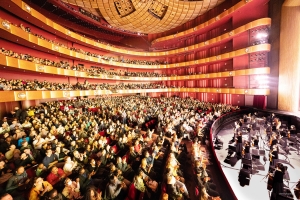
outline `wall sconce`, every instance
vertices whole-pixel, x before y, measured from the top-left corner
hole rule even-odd
[[[232,76],[232,72],[229,72],[229,75]]]
[[[17,97],[20,99],[25,99],[26,97],[26,93],[22,92],[21,92],[17,94]]]
[[[9,30],[10,28],[10,23],[6,21],[4,21],[3,20],[2,25],[4,28]]]
[[[248,93],[248,90],[245,90],[245,94]]]
[[[25,10],[30,13],[31,11],[31,7],[26,4],[25,5]]]

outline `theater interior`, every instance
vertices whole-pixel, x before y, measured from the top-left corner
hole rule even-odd
[[[106,200],[191,200],[279,200],[300,199],[300,81],[300,0],[90,0],[0,0],[0,200],[16,199],[21,200],[65,199]]]

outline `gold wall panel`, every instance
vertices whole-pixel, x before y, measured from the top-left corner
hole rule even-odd
[[[43,92],[39,91],[29,91],[31,92],[26,92],[26,99],[29,100],[39,99],[43,99]]]
[[[50,98],[60,98],[64,97],[63,91],[50,91]]]
[[[299,10],[300,12],[300,5],[299,1],[287,0],[283,4],[281,12],[280,38],[279,61],[279,68],[278,91],[278,109],[281,110],[298,113],[300,109],[300,96],[300,83],[299,79],[300,71],[300,17]]]
[[[141,52],[128,50],[120,49],[120,47],[114,47],[99,43],[83,37],[66,29],[47,18],[33,9],[31,7],[31,15],[36,18],[55,29],[55,31],[59,31],[64,34],[69,33],[71,34],[66,34],[71,37],[80,41],[85,42],[99,48],[109,50],[117,53],[121,53],[130,55],[145,56],[153,57],[154,56],[160,56],[171,55],[177,52],[172,50],[164,52]],[[253,28],[257,26],[267,25],[271,25],[271,18],[263,18],[254,21],[242,26],[244,30],[248,30],[252,27]],[[218,16],[222,18],[239,9],[240,7],[245,5],[245,1],[242,1],[237,4],[229,9],[228,9]],[[216,20],[214,18],[192,29],[187,31],[186,33],[192,32],[198,29],[203,28],[210,23],[214,23]],[[10,0],[17,4],[20,8],[24,10],[22,6],[22,0]],[[184,36],[184,32],[176,34],[175,38],[176,37],[181,35]],[[193,48],[197,48],[197,44],[189,47],[187,49]],[[240,32],[238,31],[230,31],[234,33],[231,37]],[[170,39],[174,39],[174,35],[170,36],[166,36]],[[161,38],[157,39],[154,41],[164,40],[168,40]],[[180,52],[188,51],[181,48]],[[227,34],[228,36],[228,32],[222,35],[222,37]],[[212,39],[217,41],[219,39]],[[248,29],[244,28],[248,26]],[[198,46],[198,48],[200,47],[202,46]],[[87,41],[89,40],[92,42]]]
[[[8,65],[7,62],[6,56],[2,54],[0,54],[0,65],[7,66]]]
[[[22,69],[26,70],[35,71],[36,69],[35,63],[26,61],[27,60],[20,60],[16,59],[19,61],[18,64],[19,68]]]
[[[50,99],[51,97],[51,91],[42,91],[43,100],[44,99]]]
[[[9,66],[15,66],[17,69],[19,66],[19,60],[15,58],[11,57],[6,57],[6,65]]]
[[[35,36],[31,34],[29,34],[29,39],[28,40],[32,43],[37,44],[41,46],[44,46],[42,45],[41,44],[39,40],[42,40],[40,39]],[[22,31],[21,33],[19,30],[18,35],[22,35]],[[41,41],[46,41],[44,40],[43,40]]]
[[[15,101],[15,96],[14,92],[10,91],[0,91],[0,102],[6,102]]]
[[[48,66],[44,66],[45,70],[43,71],[46,73],[54,74],[61,75],[58,70],[61,70],[59,68]],[[40,66],[40,64],[35,64],[38,66]]]

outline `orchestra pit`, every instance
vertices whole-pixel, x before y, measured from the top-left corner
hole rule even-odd
[[[186,200],[291,200],[300,199],[300,86],[298,76],[300,72],[300,0],[68,0],[0,0],[0,200]]]

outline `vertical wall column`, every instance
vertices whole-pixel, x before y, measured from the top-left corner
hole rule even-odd
[[[280,42],[279,67],[278,105],[278,109],[288,111],[297,112],[299,108],[299,92],[300,58],[300,0],[286,0],[285,1],[282,7],[281,20]]]

